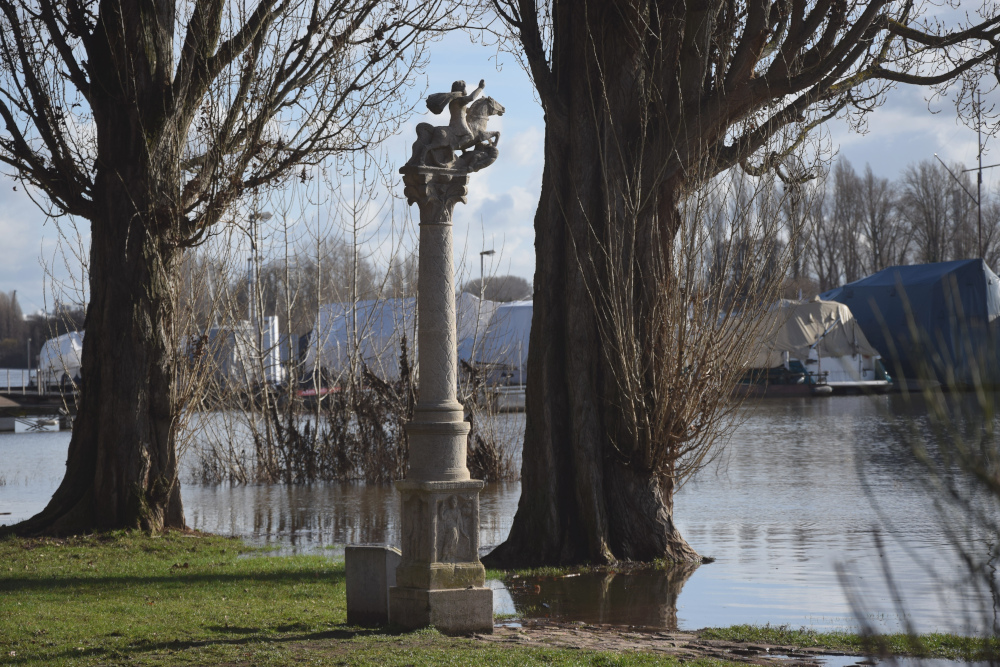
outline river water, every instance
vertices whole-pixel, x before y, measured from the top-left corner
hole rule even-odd
[[[921,410],[905,405],[899,396],[847,396],[763,401],[753,407],[718,458],[686,483],[676,496],[675,519],[691,546],[716,561],[687,571],[512,580],[505,588],[495,582],[498,611],[523,615],[686,629],[744,623],[802,626],[823,630],[857,628],[862,621],[886,632],[910,626],[920,631],[979,632],[989,630],[991,600],[970,584],[952,542],[945,537],[933,502],[919,482],[924,471],[909,461],[901,424],[922,419]],[[338,557],[347,543],[398,543],[398,501],[391,487],[354,484],[320,484],[308,486],[212,486],[184,483],[183,496],[187,520],[191,527],[279,547],[279,552],[324,552]],[[15,522],[41,510],[62,477],[69,433],[0,434],[0,524]],[[519,483],[489,485],[481,495],[481,543],[486,551],[508,534],[519,497]],[[902,598],[891,593],[885,574],[890,573]],[[193,479],[191,456],[182,479]],[[964,546],[980,549],[974,540]]]

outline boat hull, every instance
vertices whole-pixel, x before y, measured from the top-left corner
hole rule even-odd
[[[827,396],[833,393],[827,385],[797,384],[750,384],[742,383],[735,386],[734,394],[741,397],[760,398],[779,398],[800,397]]]

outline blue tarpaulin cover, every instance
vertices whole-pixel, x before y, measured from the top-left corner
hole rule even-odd
[[[950,385],[1000,384],[996,351],[996,330],[1000,325],[1000,279],[981,258],[928,264],[890,267],[865,278],[821,294],[820,299],[838,301],[848,306],[870,342],[888,362],[890,372],[900,379],[934,379]]]

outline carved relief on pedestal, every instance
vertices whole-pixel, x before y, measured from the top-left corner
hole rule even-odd
[[[429,560],[428,548],[426,536],[430,519],[426,511],[427,503],[419,493],[410,493],[403,497],[402,501],[403,517],[403,555],[409,559],[418,559],[425,558]]]
[[[437,561],[442,562],[468,562],[477,559],[476,547],[478,540],[473,533],[478,530],[474,516],[475,506],[473,499],[456,495],[451,495],[437,500],[438,529],[437,534]]]

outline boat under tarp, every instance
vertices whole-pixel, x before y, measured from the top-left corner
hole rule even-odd
[[[528,300],[511,302],[495,303],[485,328],[479,336],[466,338],[459,345],[458,353],[459,358],[487,371],[486,382],[491,385],[501,384],[523,386],[528,352],[533,311],[533,301]]]
[[[356,303],[334,303],[321,306],[306,352],[304,367],[309,374],[319,365],[333,378],[350,370],[352,354],[378,377],[391,381],[398,379],[402,340],[405,335],[411,361],[416,358],[416,298],[362,300]],[[498,305],[491,301],[482,301],[473,295],[463,292],[456,297],[457,344],[460,352],[477,348]]]
[[[38,378],[43,387],[47,387],[56,385],[70,387],[74,382],[79,383],[81,373],[84,332],[80,331],[73,331],[48,340],[43,345],[38,356]]]
[[[823,293],[820,297],[848,305],[870,342],[882,353],[893,376],[908,385],[930,383],[962,388],[981,385],[993,387],[1000,384],[1000,374],[997,361],[997,319],[1000,315],[1000,279],[980,258],[938,263],[890,267],[860,280]]]
[[[766,385],[771,395],[794,393],[789,386],[802,384],[800,393],[827,393],[831,391],[885,391],[890,383],[880,363],[878,350],[870,343],[848,307],[843,304],[814,297],[810,301],[782,300],[770,308],[766,317],[771,318],[760,334],[760,345],[743,384]]]

